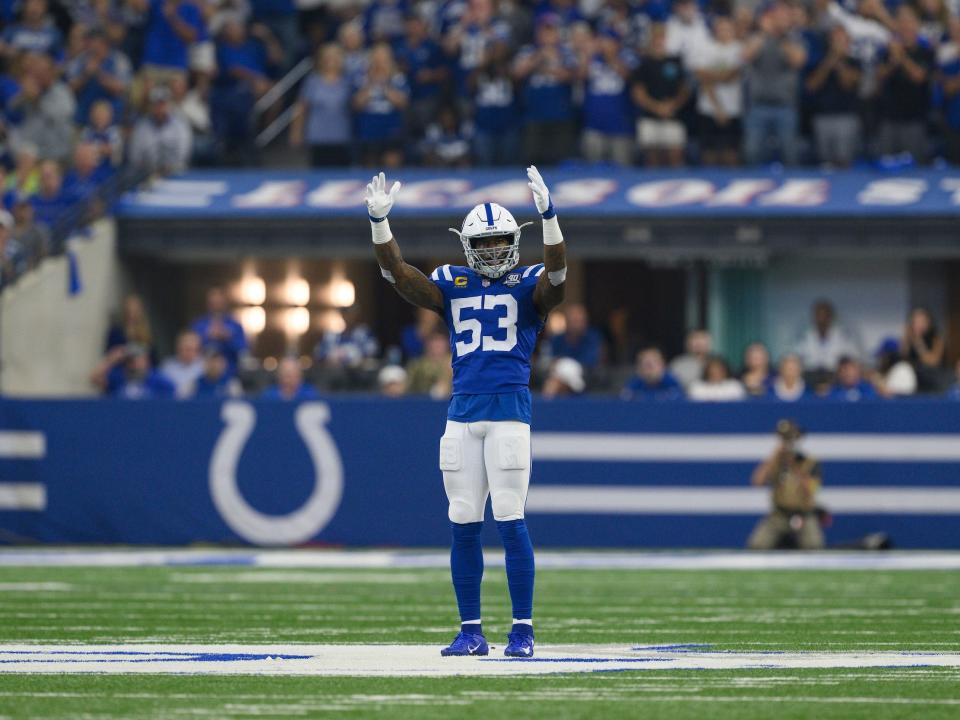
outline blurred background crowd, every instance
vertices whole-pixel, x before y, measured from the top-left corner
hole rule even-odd
[[[2,12],[0,96],[7,210],[25,202],[42,225],[68,200],[81,196],[123,159],[147,174],[167,174],[189,166],[309,163],[318,166],[424,164],[434,166],[502,165],[519,160],[544,165],[573,160],[654,166],[814,163],[838,167],[890,157],[902,162],[960,161],[960,22],[956,0],[771,0],[539,0],[337,0],[298,3],[286,0],[6,0]]]
[[[925,308],[912,309],[900,336],[885,338],[876,349],[863,348],[855,329],[842,325],[830,300],[820,299],[812,306],[810,320],[790,351],[775,359],[763,342],[750,342],[738,358],[715,353],[710,332],[696,328],[687,333],[684,352],[668,358],[659,345],[621,334],[615,315],[595,324],[581,303],[566,303],[541,335],[533,365],[532,387],[546,398],[592,394],[615,395],[625,401],[653,402],[770,400],[784,402],[831,400],[848,402],[901,398],[925,393],[960,401],[960,360],[953,373],[944,363],[944,338]],[[399,345],[384,345],[359,318],[356,308],[346,313],[347,326],[324,334],[310,355],[265,358],[262,363],[251,356],[242,324],[231,313],[226,292],[216,286],[207,293],[207,312],[178,334],[173,355],[158,359],[148,316],[140,296],[127,296],[122,316],[109,331],[106,354],[90,379],[106,396],[129,399],[168,398],[225,398],[246,395],[285,400],[310,400],[330,391],[375,392],[385,396],[422,395],[441,400],[450,396],[452,376],[449,340],[441,318],[430,310],[418,310],[413,322],[402,328]]]

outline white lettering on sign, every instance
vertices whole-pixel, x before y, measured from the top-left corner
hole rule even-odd
[[[599,205],[617,190],[618,184],[611,180],[600,178],[592,178],[573,181],[566,181],[558,183],[552,192],[553,198],[561,212],[566,207]],[[525,188],[526,192],[525,199],[529,201],[529,188]]]
[[[232,206],[240,208],[263,208],[296,207],[302,204],[303,197],[305,190],[305,182],[296,180],[294,181],[268,181],[261,183],[259,187],[247,193],[235,195],[232,200]]]
[[[696,204],[706,202],[714,195],[714,185],[706,180],[692,179],[679,179],[644,183],[631,187],[627,193],[627,199],[631,204],[644,207],[658,207]]]
[[[531,204],[531,192],[525,180],[510,180],[488,185],[483,185],[472,190],[467,194],[457,200],[458,204],[471,207],[478,204],[494,201],[506,207],[527,206]]]
[[[168,179],[158,181],[145,190],[134,193],[133,202],[138,205],[157,207],[201,208],[210,206],[216,196],[223,195],[229,191],[229,184],[223,181],[207,181],[173,180]]]
[[[747,206],[759,195],[771,190],[774,186],[774,182],[770,180],[743,179],[730,182],[727,186],[718,192],[707,204],[716,207],[734,206],[739,207]]]
[[[363,203],[363,190],[365,183],[353,180],[326,181],[308,193],[305,199],[307,205],[313,207],[336,207],[340,208],[355,207],[361,207]]]
[[[829,193],[829,185],[827,181],[818,179],[796,179],[785,181],[781,187],[758,199],[758,204],[765,206],[807,207],[823,205],[826,201]]]
[[[471,186],[468,181],[445,178],[403,184],[399,197],[401,205],[409,207],[449,207],[452,203],[452,196],[461,196],[470,190]]]
[[[956,205],[960,205],[960,178],[947,178],[942,180],[940,186],[943,190],[951,193],[951,204]]]
[[[891,178],[870,182],[857,196],[858,203],[865,205],[875,205],[892,206],[913,204],[920,200],[927,189],[927,181],[911,178]]]

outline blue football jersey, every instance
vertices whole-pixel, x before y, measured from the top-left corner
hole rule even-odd
[[[533,301],[533,292],[539,277],[544,271],[543,263],[530,266],[519,266],[495,280],[484,277],[465,266],[444,265],[434,270],[430,278],[443,292],[445,320],[449,329],[453,371],[453,396],[529,392],[530,360],[544,323]]]

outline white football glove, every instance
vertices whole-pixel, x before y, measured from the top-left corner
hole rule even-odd
[[[527,168],[527,176],[530,182],[528,184],[532,192],[535,205],[539,213],[546,219],[553,216],[549,213],[553,209],[549,191],[542,177],[536,167],[532,165]]]
[[[384,173],[380,171],[379,175],[373,177],[371,182],[366,187],[365,201],[370,219],[376,222],[384,219],[389,213],[393,206],[395,197],[401,186],[400,181],[395,182],[387,193],[386,188],[386,179]]]

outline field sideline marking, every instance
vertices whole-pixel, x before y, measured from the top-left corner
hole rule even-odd
[[[200,567],[233,567],[237,569],[278,568],[329,569],[333,570],[436,569],[448,570],[449,566],[449,550],[400,550],[382,551],[295,550],[93,549],[51,548],[30,549],[0,548],[0,567],[150,567],[161,566],[181,568]],[[960,570],[960,552],[940,551],[922,551],[786,553],[770,553],[739,551],[668,551],[656,552],[616,551],[542,551],[537,553],[538,568],[547,569],[652,569],[753,570],[787,569],[804,570]],[[503,552],[492,549],[484,554],[484,562],[491,567],[503,567]]]
[[[0,645],[0,674],[17,673],[259,675],[398,677],[500,676],[647,670],[735,670],[758,669],[935,667],[960,668],[960,654],[925,651],[794,652],[714,651],[699,645],[655,646],[632,648],[608,645],[562,645],[537,647],[537,656],[529,660],[505,659],[498,644],[488,657],[440,658],[438,645],[186,645],[131,644],[127,645]]]

